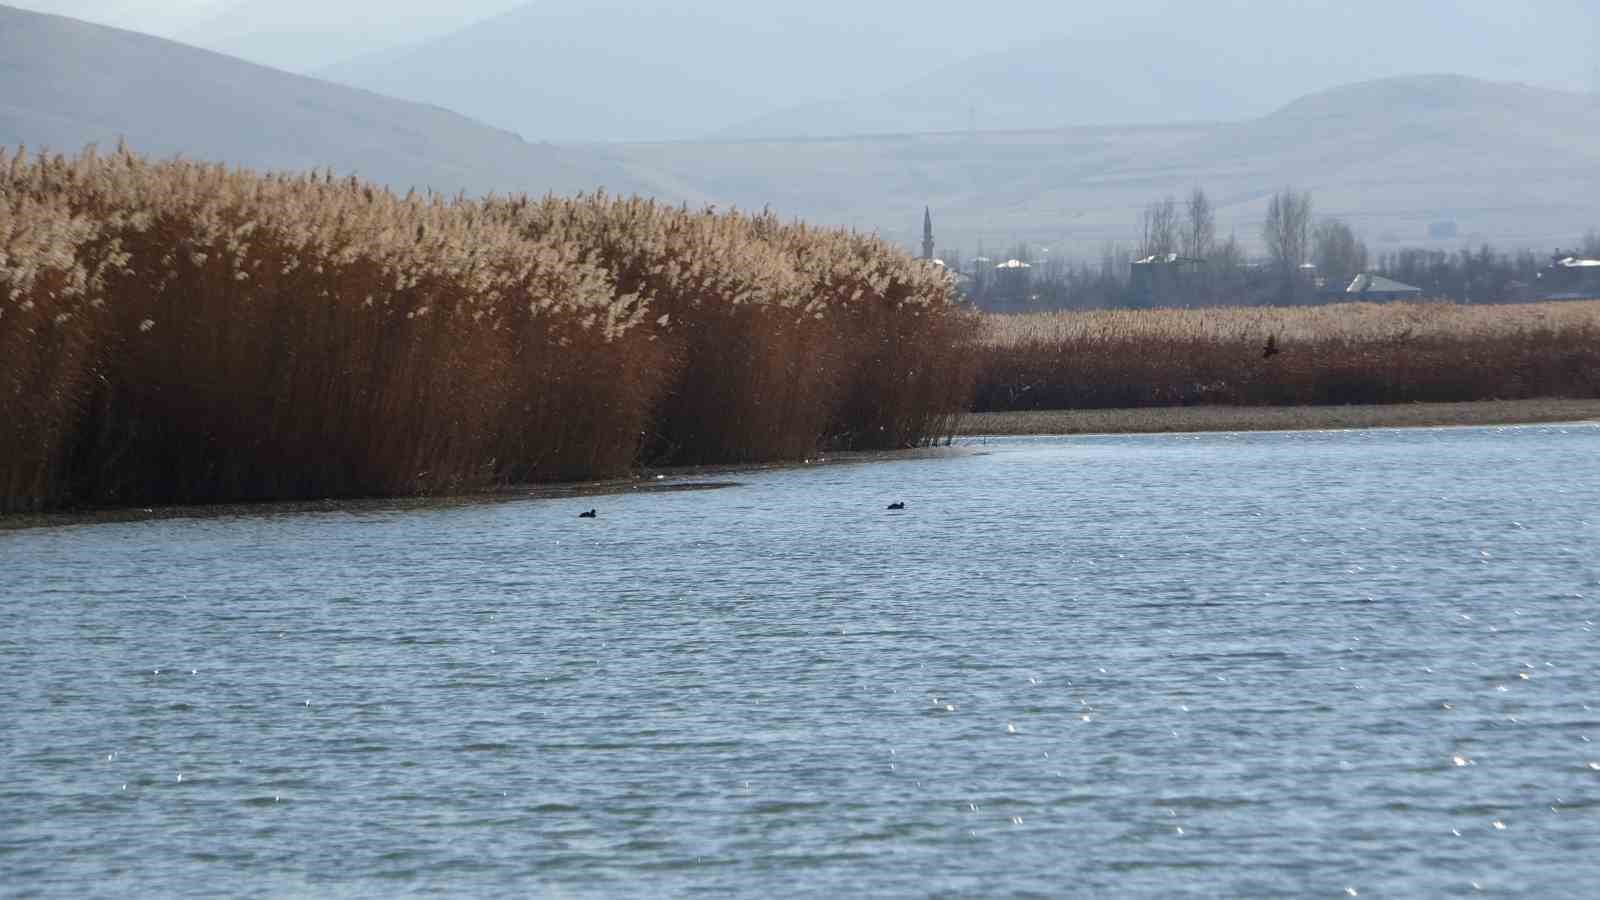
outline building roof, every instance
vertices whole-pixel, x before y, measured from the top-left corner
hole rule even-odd
[[[1001,270],[1020,269],[1031,269],[1033,265],[1016,259],[1011,259],[998,265],[994,268]]]
[[[1193,263],[1197,264],[1205,262],[1199,259],[1184,257],[1177,253],[1169,253],[1165,254],[1158,254],[1134,261],[1133,265],[1151,265],[1162,264]]]
[[[1378,275],[1364,273],[1357,276],[1347,289],[1346,294],[1357,294],[1376,293],[1383,294],[1420,294],[1424,291],[1420,288]]]

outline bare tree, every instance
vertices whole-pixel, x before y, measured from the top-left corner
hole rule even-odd
[[[1313,237],[1312,260],[1329,287],[1342,289],[1368,267],[1368,251],[1366,245],[1358,240],[1351,227],[1337,219],[1325,219],[1316,228]]]
[[[1127,281],[1130,257],[1124,246],[1108,241],[1101,245],[1099,277],[1104,283],[1121,285]]]
[[[1179,225],[1176,199],[1169,197],[1162,201],[1151,205],[1144,211],[1142,222],[1142,240],[1139,253],[1144,257],[1172,254],[1178,251]]]
[[[1271,197],[1263,227],[1263,239],[1281,282],[1281,300],[1291,302],[1307,293],[1300,277],[1300,266],[1308,261],[1311,239],[1312,199],[1310,194],[1298,192],[1291,188],[1287,188]]]
[[[1189,258],[1203,260],[1209,257],[1215,243],[1215,215],[1211,202],[1203,189],[1196,187],[1186,202],[1182,247],[1181,253]]]
[[[1246,253],[1235,236],[1230,234],[1226,239],[1215,243],[1205,266],[1210,291],[1214,302],[1229,304],[1243,304],[1245,300]]]
[[[1582,255],[1587,258],[1600,258],[1600,230],[1592,229],[1585,234],[1582,250]]]

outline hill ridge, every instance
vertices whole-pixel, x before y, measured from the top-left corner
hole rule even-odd
[[[1436,74],[1373,79],[1307,94],[1260,116],[1230,122],[1064,127],[1006,131],[952,131],[792,139],[719,137],[711,141],[620,145],[615,150],[635,171],[709,202],[771,208],[822,223],[873,227],[910,249],[920,243],[922,207],[932,205],[940,247],[973,253],[981,241],[991,250],[1024,241],[1092,259],[1106,243],[1136,244],[1139,217],[1146,204],[1203,186],[1217,205],[1220,231],[1255,244],[1269,194],[1290,185],[1313,192],[1319,214],[1346,218],[1378,251],[1431,242],[1431,223],[1454,222],[1461,237],[1440,247],[1487,241],[1509,247],[1546,248],[1569,242],[1600,222],[1600,198],[1573,189],[1574,178],[1600,172],[1600,116],[1593,115],[1597,98],[1557,89]],[[1431,105],[1426,98],[1442,88],[1452,103]]]
[[[453,111],[280,70],[180,42],[54,15],[0,5],[0,89],[0,140],[0,144],[74,152],[91,143],[110,145],[122,139],[135,151],[155,157],[181,155],[259,170],[327,169],[384,183],[401,190],[430,188],[440,193],[568,193],[600,187],[626,192],[643,187],[603,156],[532,144],[509,130],[485,125]]]

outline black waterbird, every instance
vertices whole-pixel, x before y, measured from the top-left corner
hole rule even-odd
[[[891,511],[902,511],[906,509],[906,504],[903,502],[896,502],[889,505],[887,509]]]
[[[592,509],[586,512],[580,513],[579,518],[593,519],[597,518],[597,509]]]

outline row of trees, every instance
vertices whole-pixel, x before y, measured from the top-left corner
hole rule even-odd
[[[1196,188],[1182,204],[1176,198],[1170,197],[1146,207],[1141,220],[1141,242],[1138,250],[1141,257],[1176,255],[1193,259],[1208,259],[1217,248],[1215,213],[1212,203],[1203,189]]]
[[[1251,259],[1236,235],[1219,236],[1213,201],[1198,186],[1185,198],[1168,197],[1146,206],[1140,218],[1140,241],[1134,247],[1108,242],[1095,260],[1075,260],[1038,254],[1025,244],[1011,248],[1007,255],[1028,267],[997,271],[981,251],[971,267],[964,267],[959,253],[946,251],[943,258],[970,277],[965,292],[983,309],[1008,312],[1078,308],[1139,308],[1177,306],[1302,305],[1339,299],[1358,274],[1371,272],[1422,288],[1425,295],[1467,302],[1496,302],[1524,299],[1546,261],[1530,251],[1500,252],[1486,245],[1474,251],[1404,250],[1375,257],[1349,224],[1335,217],[1317,218],[1312,194],[1286,187],[1269,198],[1260,235],[1266,258]],[[1592,231],[1574,253],[1600,258],[1600,231]]]
[[[1133,297],[1134,305],[1168,305],[1174,300],[1186,304],[1228,302],[1227,296],[1291,305],[1314,301],[1318,295],[1342,289],[1368,268],[1370,253],[1348,224],[1336,218],[1315,219],[1312,194],[1287,188],[1270,197],[1260,235],[1267,254],[1266,264],[1251,264],[1234,236],[1218,242],[1214,207],[1205,191],[1197,186],[1182,204],[1172,196],[1145,208],[1139,257],[1156,266],[1171,259],[1172,277],[1152,279],[1145,297]],[[1219,298],[1219,287],[1230,292]]]
[[[1350,227],[1338,219],[1314,220],[1312,195],[1287,188],[1270,198],[1261,236],[1269,257],[1266,261],[1251,261],[1237,235],[1219,236],[1214,204],[1204,189],[1196,187],[1185,199],[1169,197],[1145,207],[1140,219],[1140,242],[1133,248],[1107,243],[1095,261],[1039,258],[1026,244],[1012,248],[1007,257],[1027,264],[1028,268],[994,272],[981,252],[971,269],[962,267],[959,254],[947,252],[944,258],[972,276],[966,290],[981,307],[997,311],[1073,308],[1133,308],[1167,306],[1298,304],[1315,302],[1319,289],[1337,283],[1341,289],[1368,266],[1369,252]],[[1309,261],[1323,274],[1319,280],[1301,266]]]

